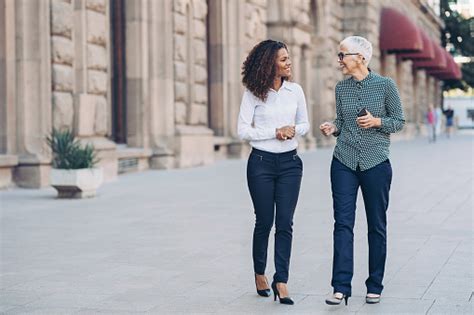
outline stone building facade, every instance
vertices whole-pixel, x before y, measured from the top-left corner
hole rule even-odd
[[[414,67],[412,60],[401,58],[397,52],[380,50],[381,12],[386,8],[396,9],[438,44],[443,25],[436,13],[436,1],[412,0],[95,0],[0,0],[0,186],[44,187],[49,185],[50,153],[45,144],[45,138],[53,128],[71,128],[82,142],[93,143],[99,153],[107,180],[115,178],[119,173],[134,170],[192,167],[211,163],[217,159],[246,156],[249,147],[237,138],[236,125],[242,92],[241,67],[246,55],[255,44],[266,38],[281,40],[288,44],[293,63],[294,80],[304,87],[313,130],[300,141],[302,150],[330,144],[334,140],[321,137],[318,131],[319,123],[335,116],[334,86],[342,77],[337,68],[338,43],[347,35],[366,36],[374,45],[374,54],[370,66],[375,71],[395,79],[399,87],[407,118],[407,127],[399,137],[411,138],[423,122],[423,113],[429,103],[439,104],[441,100],[440,81],[423,69]]]

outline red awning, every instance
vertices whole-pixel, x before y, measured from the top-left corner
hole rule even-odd
[[[422,36],[423,47],[421,51],[420,52],[408,53],[401,53],[397,55],[401,57],[404,59],[409,59],[416,60],[421,59],[426,60],[430,60],[434,59],[435,55],[435,51],[432,42],[426,33],[422,30],[420,30],[421,38]]]
[[[452,56],[449,52],[445,51],[445,56],[447,64],[447,65],[446,69],[442,70],[427,70],[427,73],[433,76],[438,79],[443,80],[456,79],[460,79],[462,78],[462,74],[459,66],[457,65]]]
[[[380,39],[380,49],[384,51],[393,52],[420,52],[423,47],[423,42],[422,37],[418,28],[407,16],[392,8],[383,8],[381,14]]]
[[[432,45],[434,49],[435,53],[435,55],[434,59],[430,60],[414,60],[413,63],[413,67],[416,68],[424,68],[434,70],[445,70],[447,66],[447,62],[445,54],[445,49],[444,49],[436,43],[432,42]]]

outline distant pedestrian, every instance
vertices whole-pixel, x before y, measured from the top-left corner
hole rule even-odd
[[[298,143],[295,136],[307,134],[309,127],[305,96],[300,85],[289,81],[291,74],[291,63],[287,47],[284,43],[266,39],[254,47],[247,57],[243,65],[243,83],[246,88],[242,99],[238,121],[238,134],[241,139],[249,141],[252,149],[247,166],[247,180],[256,218],[254,230],[252,251],[257,293],[262,296],[270,296],[270,290],[265,275],[269,235],[275,221],[275,272],[271,286],[275,297],[283,304],[294,304],[288,293],[287,285],[292,244],[293,218],[298,199],[303,169],[303,164],[296,150]]]
[[[428,110],[426,114],[426,120],[428,132],[428,139],[430,143],[432,142],[436,142],[436,129],[437,117],[436,112],[433,106],[433,105],[430,104]]]
[[[446,118],[446,134],[449,139],[451,135],[454,123],[454,110],[450,107],[452,106],[448,106],[448,109],[443,112]]]
[[[337,136],[337,141],[330,171],[334,213],[332,286],[334,292],[325,302],[330,305],[339,305],[344,299],[346,303],[352,292],[351,284],[354,268],[353,250],[354,246],[354,229],[357,197],[359,188],[361,188],[367,218],[369,251],[369,276],[365,282],[367,290],[366,303],[378,303],[383,289],[382,281],[384,275],[387,247],[387,218],[386,214],[392,177],[392,170],[389,158],[390,134],[401,130],[405,122],[398,90],[393,80],[370,71],[368,65],[372,56],[372,44],[364,38],[357,36],[350,36],[340,43],[338,56],[340,68],[343,74],[351,76],[337,83],[335,90],[336,98],[336,118],[334,122],[325,122],[320,127],[323,134]]]

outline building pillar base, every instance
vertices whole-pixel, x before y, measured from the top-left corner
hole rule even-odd
[[[0,155],[0,189],[3,189],[11,187],[14,185],[13,180],[13,173],[14,167],[18,165],[18,160],[17,156],[11,155]]]
[[[212,164],[214,161],[214,140],[213,131],[203,126],[178,126],[175,145],[176,152],[175,167],[180,168],[191,167]]]
[[[36,155],[29,155],[23,156],[19,155],[19,164],[15,167],[13,177],[15,182],[17,186],[27,188],[44,188],[50,186],[50,178],[49,178],[51,167],[50,163],[51,163],[50,159],[44,157],[40,157]]]

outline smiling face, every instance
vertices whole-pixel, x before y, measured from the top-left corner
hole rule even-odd
[[[278,50],[278,51],[276,59],[276,76],[279,77],[290,77],[291,75],[291,61],[289,57],[288,51],[284,48],[282,48]]]
[[[344,55],[344,57],[343,58],[338,60],[340,69],[344,75],[349,75],[354,74],[354,73],[360,66],[362,61],[362,57],[359,53],[359,55]],[[348,50],[344,45],[341,45],[339,49],[339,53],[347,54],[350,53],[354,53],[349,51]]]

